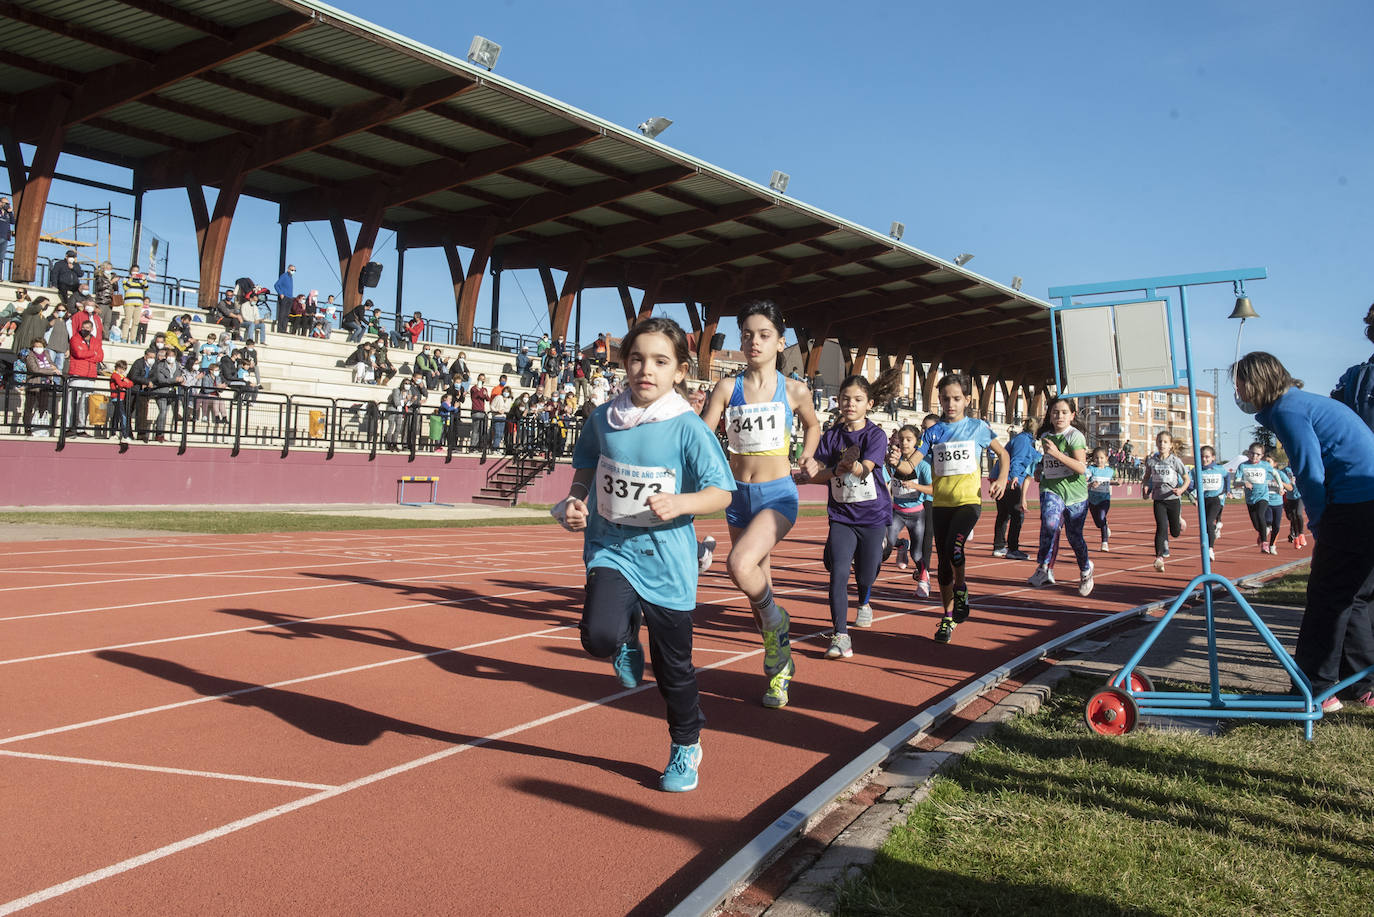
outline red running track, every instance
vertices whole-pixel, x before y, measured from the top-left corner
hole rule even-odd
[[[6,829],[0,842],[0,914],[339,914],[661,914],[741,847],[834,771],[915,713],[983,672],[1089,620],[1173,594],[1198,570],[1196,542],[1184,536],[1165,575],[1151,570],[1150,520],[1144,507],[1113,510],[1113,554],[1096,552],[1097,590],[1084,601],[1069,584],[1032,591],[1024,582],[1033,565],[988,557],[991,518],[982,520],[970,552],[973,615],[948,647],[934,644],[935,604],[915,598],[909,574],[886,566],[874,594],[875,627],[853,633],[854,659],[825,661],[829,622],[821,555],[826,520],[804,517],[774,557],[777,592],[791,614],[798,671],[788,709],[762,709],[761,645],[742,597],[730,586],[720,559],[702,581],[696,647],[707,724],[700,789],[676,796],[656,790],[668,748],[661,701],[653,684],[622,691],[605,661],[586,658],[578,641],[580,539],[554,526],[134,539],[12,545],[0,597],[0,783]],[[1218,550],[1218,571],[1237,577],[1297,556],[1267,557],[1236,531]],[[698,526],[729,545],[723,521]]]

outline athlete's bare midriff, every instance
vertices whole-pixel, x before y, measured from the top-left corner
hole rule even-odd
[[[743,483],[762,483],[790,476],[792,472],[792,466],[788,456],[770,455],[743,455],[735,453],[728,453],[729,464],[735,479]]]

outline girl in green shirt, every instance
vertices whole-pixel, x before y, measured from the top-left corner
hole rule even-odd
[[[1075,426],[1076,406],[1072,400],[1056,397],[1049,404],[1044,420],[1038,432],[1044,457],[1039,470],[1041,525],[1036,570],[1028,580],[1029,585],[1037,587],[1055,582],[1052,570],[1056,560],[1061,530],[1065,532],[1080,569],[1078,593],[1086,598],[1093,589],[1093,566],[1088,556],[1083,530],[1087,515],[1087,444],[1083,433]]]

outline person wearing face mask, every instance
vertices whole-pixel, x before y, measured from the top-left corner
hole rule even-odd
[[[153,372],[157,365],[158,349],[149,347],[142,358],[134,362],[129,371],[128,377],[131,383],[125,408],[134,421],[134,431],[139,439],[146,442],[149,435],[149,407],[153,386]]]
[[[31,340],[25,359],[27,374],[24,422],[27,436],[49,436],[51,432],[51,420],[54,405],[53,387],[61,372],[53,361],[43,339],[39,337]],[[35,413],[39,418],[39,429],[35,430],[34,421]]]
[[[153,396],[157,405],[157,413],[154,423],[155,441],[166,442],[165,434],[167,417],[170,408],[174,425],[176,414],[175,403],[178,397],[182,374],[181,368],[177,360],[176,352],[166,347],[158,352],[158,360],[152,371]]]
[[[77,254],[75,250],[67,250],[63,260],[52,265],[49,276],[50,281],[57,290],[59,302],[67,303],[78,289],[85,272],[77,262]]]
[[[49,324],[47,335],[48,351],[53,361],[60,369],[65,371],[71,333],[68,323],[68,309],[63,305],[59,303],[55,309]]]
[[[1374,592],[1374,436],[1374,432],[1343,402],[1303,391],[1277,358],[1263,351],[1245,355],[1230,368],[1238,407],[1274,432],[1288,456],[1303,497],[1314,546],[1304,613],[1293,658],[1310,683],[1315,697],[1328,692],[1339,682],[1374,666],[1374,616],[1370,615]],[[1347,686],[1346,696],[1360,706],[1374,707],[1374,672]],[[1344,706],[1334,693],[1320,705],[1326,713]]]
[[[49,326],[49,318],[45,314],[51,303],[46,296],[38,296],[25,304],[18,316],[19,323],[14,336],[14,350],[18,352],[27,348],[32,340],[37,337],[45,337]]]
[[[102,340],[96,328],[97,316],[91,303],[92,314],[83,313],[77,332],[70,340],[70,360],[68,369],[69,405],[67,424],[69,433],[79,436],[86,436],[85,428],[88,424],[88,408],[90,393],[96,389],[97,370],[104,357]]]
[[[71,316],[67,321],[67,330],[69,339],[76,336],[82,323],[88,321],[92,322],[95,335],[104,340],[105,323],[93,296],[78,297],[71,311]]]

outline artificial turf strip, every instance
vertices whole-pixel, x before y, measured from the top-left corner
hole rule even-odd
[[[1374,711],[1352,707],[1317,722],[1314,743],[1304,743],[1298,723],[1241,723],[1213,736],[1145,728],[1111,739],[1090,733],[1081,719],[1084,702],[1101,682],[1077,676],[1063,681],[1039,714],[1007,722],[931,785],[930,795],[890,837],[871,868],[842,887],[837,915],[987,915],[1063,917],[1067,915],[1290,915],[1345,917],[1374,911]]]
[[[1253,592],[1246,595],[1247,600],[1254,604],[1284,605],[1302,608],[1306,606],[1306,592],[1310,568],[1306,568],[1299,572],[1286,575],[1279,579],[1266,584]]]

